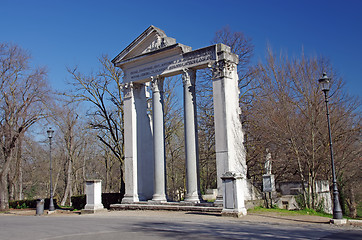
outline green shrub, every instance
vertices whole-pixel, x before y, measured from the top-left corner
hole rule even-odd
[[[72,207],[75,209],[84,209],[84,207],[86,204],[86,195],[80,195],[78,196],[72,196],[71,199]]]
[[[24,203],[23,202],[21,206],[17,205],[16,208],[19,209],[24,209],[28,208],[28,207],[25,202]]]
[[[102,203],[105,208],[109,209],[111,204],[121,203],[122,197],[123,199],[123,194],[119,193],[102,193]]]
[[[10,201],[9,203],[9,207],[12,208],[17,209],[32,208],[36,208],[36,200],[30,199],[28,200],[20,200]]]

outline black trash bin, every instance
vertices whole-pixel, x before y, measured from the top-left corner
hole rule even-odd
[[[37,202],[36,207],[36,215],[38,216],[43,215],[44,211],[44,199],[37,199],[36,204]]]

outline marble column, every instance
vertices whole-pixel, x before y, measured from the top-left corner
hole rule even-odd
[[[154,191],[152,201],[164,202],[168,200],[166,200],[166,185],[165,162],[165,153],[164,130],[164,123],[163,100],[163,78],[159,76],[152,78],[152,90],[153,94],[152,99],[153,123],[153,134],[154,142],[153,140],[154,154]]]
[[[197,127],[196,104],[195,86],[196,76],[196,70],[184,70],[182,77],[183,81],[184,103],[184,120],[185,140],[186,174],[186,192],[185,201],[190,202],[200,202],[199,179],[199,165],[198,146]]]
[[[131,203],[140,201],[138,197],[137,178],[137,118],[134,93],[133,83],[126,83],[124,89],[124,111],[125,113],[124,118],[124,122],[125,130],[124,128],[125,156],[124,164],[125,170],[124,172],[125,176],[125,194],[122,203]]]

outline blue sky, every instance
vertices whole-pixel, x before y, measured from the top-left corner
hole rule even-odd
[[[177,42],[190,46],[194,49],[208,46],[216,31],[227,25],[234,31],[241,31],[251,38],[255,47],[254,62],[264,59],[267,44],[271,45],[274,51],[285,51],[290,56],[299,56],[303,49],[306,55],[325,56],[329,58],[334,66],[347,83],[347,90],[354,95],[362,96],[362,0],[241,0],[199,1],[195,0],[171,1],[160,1],[84,0],[0,0],[0,42],[11,42],[19,45],[31,53],[34,64],[48,67],[50,84],[56,90],[65,90],[65,80],[69,77],[65,67],[78,65],[81,71],[87,72],[97,68],[97,57],[107,53],[112,59],[151,24],[165,31],[168,36],[176,38]]]

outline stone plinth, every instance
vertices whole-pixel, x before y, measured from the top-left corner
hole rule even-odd
[[[275,182],[274,175],[270,174],[264,174],[263,177],[263,192],[274,192],[275,190]]]
[[[331,219],[330,222],[332,224],[339,225],[343,225],[347,224],[347,219]]]
[[[106,211],[102,203],[102,195],[101,180],[87,180],[86,183],[85,187],[86,197],[86,203],[85,208],[80,212],[85,213],[94,213],[100,211]]]
[[[240,173],[231,172],[227,172],[222,176],[223,188],[224,192],[223,199],[223,205],[222,216],[226,216],[239,217],[248,213],[245,207],[244,197],[244,193],[242,185],[242,177]]]

